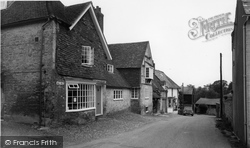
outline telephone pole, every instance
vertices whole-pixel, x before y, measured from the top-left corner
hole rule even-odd
[[[223,107],[222,109],[223,105],[222,102],[223,104],[223,91],[222,76],[222,53],[220,53],[220,91],[221,89],[220,94],[220,117],[223,118]]]

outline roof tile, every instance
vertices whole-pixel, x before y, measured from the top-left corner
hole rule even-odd
[[[143,59],[145,55],[146,49],[149,42],[147,41],[144,42],[128,43],[110,44],[109,47],[110,51],[117,68],[140,68],[142,64]]]
[[[179,89],[181,88],[171,79],[163,72],[159,70],[155,70],[155,73],[158,78],[162,81],[165,81],[166,83],[166,85],[168,88]]]

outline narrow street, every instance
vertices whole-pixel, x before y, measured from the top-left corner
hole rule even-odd
[[[215,126],[215,117],[213,116],[200,115],[188,116],[175,115],[172,117],[162,117],[162,119],[152,124],[147,125],[143,127],[133,131],[124,133],[114,136],[103,139],[95,140],[91,142],[78,145],[71,146],[71,148],[230,148],[231,146],[227,140],[220,132]]]

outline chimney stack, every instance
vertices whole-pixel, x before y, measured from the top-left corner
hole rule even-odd
[[[95,14],[97,18],[99,25],[103,33],[103,28],[104,30],[103,25],[103,19],[104,15],[102,14],[101,9],[99,6],[96,6],[95,10]]]

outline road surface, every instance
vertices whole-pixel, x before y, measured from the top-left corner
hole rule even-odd
[[[124,133],[111,137],[103,139],[95,140],[88,143],[84,143],[79,145],[72,146],[72,148],[230,148],[231,146],[227,140],[222,134],[215,126],[215,117],[213,116],[202,115],[186,116],[176,115],[172,117],[162,117],[162,120],[156,122],[137,129],[129,132]]]

